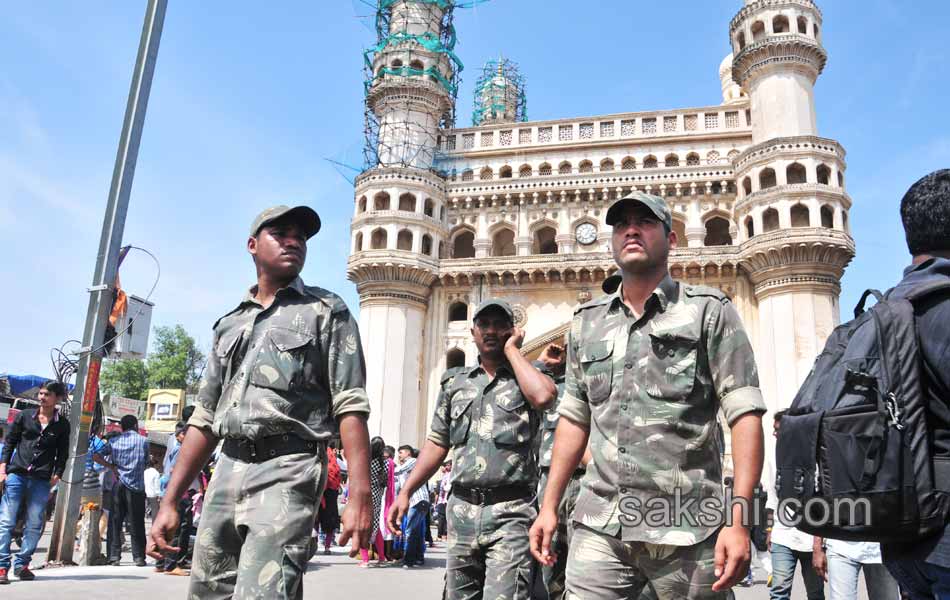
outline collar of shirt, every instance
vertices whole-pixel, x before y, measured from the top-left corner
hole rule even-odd
[[[905,278],[914,274],[913,279],[922,278],[929,276],[939,275],[950,276],[950,259],[938,257],[933,257],[919,264],[912,264],[905,268],[903,274]]]
[[[53,423],[58,422],[60,412],[58,407],[54,407],[53,417],[51,421],[49,421]],[[40,409],[38,407],[33,413],[32,419],[38,422],[39,420]]]
[[[666,274],[644,305],[644,314],[649,313],[651,307],[655,302],[660,312],[665,312],[670,302],[675,300],[678,288],[678,284],[673,280],[669,274]],[[609,311],[624,310],[632,314],[632,310],[625,304],[623,297],[623,288],[622,284],[608,297],[609,301]],[[643,314],[638,316],[642,318]]]
[[[487,379],[487,383],[482,387],[486,389],[496,381],[510,377],[514,377],[514,373],[509,363],[506,361],[498,365],[493,376],[489,376],[487,372],[481,365],[481,360],[479,356],[479,364],[468,373],[467,377],[471,379],[477,378],[483,376]]]
[[[305,295],[307,291],[302,278],[298,276],[291,283],[277,291],[275,295],[275,299],[289,292],[294,292],[299,295]],[[241,302],[241,306],[250,303],[260,306],[260,302],[256,299],[256,295],[258,288],[258,284],[251,286]]]

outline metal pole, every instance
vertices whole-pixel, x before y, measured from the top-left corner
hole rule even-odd
[[[137,158],[167,4],[167,0],[148,0],[143,27],[112,178],[89,301],[81,352],[69,418],[71,427],[70,457],[59,488],[48,557],[48,561],[71,565],[73,553],[90,425],[97,396],[106,325],[111,311],[119,255]]]

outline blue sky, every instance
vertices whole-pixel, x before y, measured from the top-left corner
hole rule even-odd
[[[182,324],[207,348],[214,320],[234,306],[253,279],[252,263],[243,248],[249,222],[262,207],[278,203],[308,203],[322,214],[324,229],[311,243],[304,280],[341,293],[354,310],[358,305],[355,288],[345,277],[353,190],[324,158],[359,163],[362,129],[361,50],[373,42],[373,34],[357,16],[370,12],[357,0],[286,1],[269,3],[170,0],[124,240],[152,250],[162,262],[153,324]],[[0,2],[0,221],[4,250],[0,266],[0,372],[49,374],[48,348],[81,335],[100,228],[146,2]],[[850,218],[858,254],[844,276],[842,304],[847,312],[865,287],[887,287],[898,278],[908,259],[898,216],[899,198],[913,181],[933,169],[950,166],[950,130],[945,112],[950,93],[950,44],[945,40],[950,4],[942,0],[825,0],[823,38],[830,61],[815,90],[820,135],[838,139],[848,151],[847,181],[854,203]],[[715,104],[721,100],[717,69],[728,48],[728,22],[743,3],[739,0],[607,1],[495,0],[457,14],[458,53],[467,67],[459,99],[459,125],[470,124],[473,84],[481,64],[500,53],[518,62],[528,81],[528,116],[542,119]],[[132,254],[121,270],[126,290],[144,296],[156,276],[149,258]]]

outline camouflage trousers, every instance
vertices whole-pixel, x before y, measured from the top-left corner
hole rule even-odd
[[[551,547],[558,559],[553,566],[541,566],[541,572],[543,583],[548,595],[548,600],[563,600],[565,593],[565,579],[567,562],[574,526],[572,517],[577,498],[580,491],[580,482],[583,476],[583,472],[577,471],[570,479],[561,500],[558,510],[558,527],[552,539]],[[538,499],[542,504],[548,479],[548,468],[542,468],[539,484]]]
[[[225,599],[299,599],[303,597],[302,580],[309,557],[309,543],[316,512],[326,480],[326,452],[314,454],[291,454],[255,464],[247,463],[222,455],[218,462],[204,500],[197,534],[189,592],[191,600]]]
[[[528,600],[533,577],[534,561],[529,549],[528,532],[537,515],[534,498],[523,499],[483,506],[470,504],[452,495],[447,505],[448,531],[448,552],[446,578],[446,596],[448,600]]]
[[[585,600],[591,598],[607,600],[631,600],[649,595],[660,600],[725,600],[732,595],[726,592],[713,592],[711,586],[717,579],[714,574],[715,546],[718,535],[714,534],[698,544],[687,546],[660,545],[642,542],[624,542],[615,537],[598,532],[576,523],[569,555],[567,570],[567,600]],[[649,583],[653,588],[653,593],[646,592]]]

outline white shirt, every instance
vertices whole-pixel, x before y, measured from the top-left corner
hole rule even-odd
[[[161,496],[160,487],[160,473],[153,467],[148,467],[144,473],[145,493],[147,497],[152,498]]]
[[[770,539],[773,544],[778,544],[786,547],[794,551],[805,552],[813,552],[814,536],[803,532],[793,527],[786,525],[778,515],[777,500],[774,491],[769,496],[767,507],[775,511]],[[792,521],[791,515],[785,516],[785,521]]]

